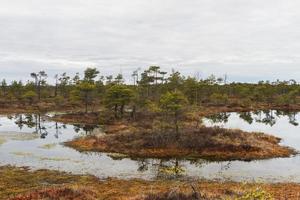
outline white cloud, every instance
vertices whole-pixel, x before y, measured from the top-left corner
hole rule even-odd
[[[186,73],[192,74],[199,70],[205,74],[215,73],[219,74],[226,73],[230,75],[236,80],[253,81],[259,78],[270,79],[282,78],[288,79],[292,76],[299,76],[300,50],[300,15],[298,11],[300,7],[300,2],[296,0],[222,0],[218,1],[206,0],[131,0],[127,1],[119,0],[14,0],[8,1],[0,0],[0,78],[10,76],[16,78],[23,78],[25,73],[42,68],[52,72],[56,70],[72,72],[83,69],[88,65],[98,66],[105,73],[118,73],[122,68],[124,73],[130,74],[129,70],[157,63],[167,69],[174,67],[182,70]]]

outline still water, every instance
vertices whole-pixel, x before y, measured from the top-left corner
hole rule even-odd
[[[135,159],[123,158],[120,155],[94,152],[88,153],[79,152],[71,148],[63,146],[63,142],[73,139],[75,137],[83,136],[89,134],[101,134],[102,130],[100,126],[71,125],[53,122],[49,120],[49,115],[34,115],[28,114],[26,115],[0,116],[0,165],[28,166],[32,169],[51,169],[69,172],[76,174],[91,174],[100,178],[115,177],[124,179],[137,178],[149,179],[162,178],[180,178],[222,180],[245,181],[284,182],[284,181],[295,182],[300,182],[300,156],[295,156],[288,158],[283,158],[246,162],[242,161],[220,162],[209,162],[201,159],[197,160],[182,160],[172,159],[168,160],[150,159]],[[208,126],[220,126],[228,128],[237,128],[248,131],[258,131],[268,133],[283,138],[282,144],[300,150],[300,126],[298,126],[298,120],[300,120],[300,114],[296,113],[287,113],[276,111],[240,113],[221,113],[204,119],[203,123]]]

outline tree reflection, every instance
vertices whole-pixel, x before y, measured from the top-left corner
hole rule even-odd
[[[147,159],[140,159],[142,160],[138,160],[138,169],[136,169],[140,172],[144,172],[148,170],[150,168],[148,167],[150,163],[149,162]]]
[[[251,112],[241,112],[243,113],[239,113],[239,117],[245,121],[250,124],[252,124],[254,119],[253,118]]]
[[[21,131],[24,125],[23,120],[23,115],[16,115],[16,119],[17,118],[15,122],[15,123],[19,128]]]
[[[25,126],[29,128],[34,128],[36,126],[36,122],[34,120],[34,115],[29,114],[21,115],[23,114],[18,114],[13,117],[9,119],[15,120],[15,124],[20,128],[21,131],[24,127]]]
[[[297,114],[296,112],[292,112],[288,114],[289,122],[291,124],[295,126],[298,126],[300,124],[298,123],[296,118]]]
[[[273,110],[270,110],[266,111],[261,111],[263,112],[265,117],[261,120],[261,122],[267,125],[274,126],[272,125],[276,124],[276,120],[274,116],[274,112]]]
[[[181,160],[176,159],[168,161],[160,160],[160,162],[157,166],[157,177],[162,177],[169,178],[178,177],[183,175],[185,171],[185,169],[182,165],[180,161]]]
[[[200,168],[209,163],[210,161],[203,159],[193,159],[189,160],[191,162],[189,163],[195,166]]]
[[[263,111],[243,112],[238,113],[239,118],[242,119],[249,124],[253,124],[254,120],[257,123],[262,123],[266,125],[273,126],[276,124],[277,120],[281,118],[282,117],[288,117],[288,122],[294,126],[298,126],[300,124],[297,122],[297,118],[298,112],[283,111],[275,110],[265,110]],[[206,117],[214,123],[227,123],[229,119],[230,115],[230,113],[219,113],[219,114]]]
[[[17,114],[13,116],[7,116],[8,119],[13,120],[14,120],[14,122],[18,127],[21,130],[25,128],[33,129],[33,133],[38,134],[39,134],[42,139],[46,138],[49,133],[49,130],[53,131],[55,136],[53,137],[58,138],[61,133],[62,135],[62,129],[66,129],[67,128],[65,124],[61,124],[57,122],[51,122],[47,121],[46,115],[42,115],[38,113],[36,114]]]
[[[176,159],[158,159],[160,160],[152,159],[137,159],[138,168],[137,171],[141,172],[145,172],[149,170],[154,171],[154,172],[158,178],[162,177],[163,178],[174,178],[178,177],[183,176],[186,170],[183,165],[182,162],[184,162],[184,160],[180,160],[175,158]]]
[[[214,123],[227,123],[229,118],[231,114],[229,113],[224,112],[220,113],[206,117]]]
[[[56,121],[54,125],[55,131],[54,137],[57,138],[59,138],[59,135],[63,134],[62,133],[61,129],[66,129],[67,128],[65,124],[60,124],[57,122]]]
[[[45,120],[43,118],[42,119],[40,114],[35,114],[34,116],[36,124],[36,130],[35,132],[40,135],[40,137],[44,139],[48,134],[47,128],[44,125]]]
[[[86,135],[92,135],[95,128],[99,128],[98,127],[97,125],[81,124],[72,125],[74,126],[74,131],[77,133],[79,133],[82,129],[85,134]]]

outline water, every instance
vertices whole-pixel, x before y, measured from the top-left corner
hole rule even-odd
[[[138,159],[134,160],[127,158],[123,158],[118,155],[94,152],[88,153],[82,153],[68,147],[63,146],[63,142],[73,139],[75,137],[91,134],[98,134],[102,133],[101,127],[68,125],[50,121],[49,116],[31,115],[16,115],[14,116],[0,116],[0,165],[28,166],[32,169],[51,169],[69,172],[76,174],[91,174],[101,178],[114,177],[123,179],[138,178],[148,179],[163,178],[185,178],[219,180],[248,181],[281,182],[287,181],[292,182],[300,182],[300,157],[296,156],[289,158],[283,158],[246,162],[242,161],[220,162],[209,162],[201,159],[197,160],[182,160],[172,159],[168,160],[150,159]],[[269,111],[267,112],[245,113],[223,113],[203,119],[203,122],[208,126],[212,126],[216,125],[229,128],[239,128],[248,131],[259,131],[271,134],[283,138],[282,144],[300,150],[300,128],[297,123],[300,118],[300,114],[296,113],[286,113],[275,111]]]

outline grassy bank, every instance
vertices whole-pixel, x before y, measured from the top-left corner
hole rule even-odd
[[[170,199],[176,199],[176,197],[182,197],[179,199],[238,199],[243,200],[258,199],[298,199],[299,195],[300,185],[287,183],[281,184],[236,183],[232,182],[191,181],[159,180],[154,181],[136,180],[121,180],[115,179],[99,180],[95,177],[89,176],[70,175],[70,174],[47,170],[29,171],[25,168],[7,167],[0,167],[0,175],[1,179],[0,186],[0,199],[21,200],[53,200],[58,199],[62,200],[73,199],[80,199],[91,200],[102,199],[115,200],[117,199],[130,200],[134,199],[139,200]]]
[[[98,112],[88,113],[80,112],[77,112],[73,113],[69,113],[61,115],[56,115],[51,119],[58,122],[66,123],[83,124],[99,124],[100,122],[100,113]]]

